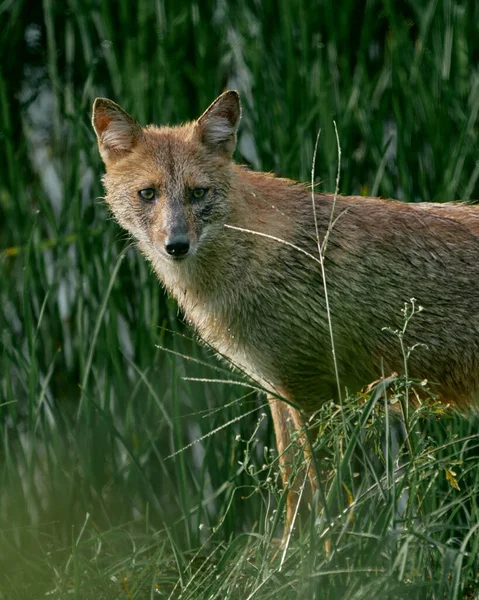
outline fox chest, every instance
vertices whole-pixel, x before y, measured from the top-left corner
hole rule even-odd
[[[263,385],[270,388],[272,384],[279,384],[278,377],[274,367],[275,362],[272,356],[271,349],[267,350],[269,343],[264,331],[264,325],[247,311],[238,310],[225,312],[220,310],[216,306],[204,303],[191,306],[185,312],[187,319],[202,339],[233,367],[237,368]]]
[[[317,408],[319,397],[328,399],[334,396],[334,386],[331,372],[322,362],[315,347],[309,344],[305,347],[294,343],[294,339],[288,340],[281,323],[276,323],[269,326],[265,323],[255,324],[250,321],[247,326],[230,321],[226,322],[208,315],[202,315],[194,324],[199,334],[222,358],[227,360],[229,366],[238,369],[251,378],[264,389],[298,403],[307,411]]]

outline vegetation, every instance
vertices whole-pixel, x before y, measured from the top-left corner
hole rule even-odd
[[[142,122],[173,123],[197,117],[223,88],[238,88],[243,98],[243,115],[236,160],[258,168],[309,181],[315,137],[321,128],[316,168],[322,190],[334,191],[337,165],[336,120],[342,149],[341,193],[393,196],[409,202],[471,200],[479,198],[479,4],[471,0],[404,2],[381,0],[306,3],[302,0],[187,2],[104,0],[30,3],[0,2],[0,333],[0,600],[42,598],[117,599],[170,598],[194,599],[343,598],[474,598],[479,596],[479,487],[477,418],[466,419],[433,404],[409,410],[409,452],[401,449],[401,430],[385,407],[426,386],[400,378],[348,400],[345,411],[328,402],[318,416],[326,506],[286,549],[278,549],[284,499],[279,483],[272,428],[264,398],[244,385],[197,380],[239,380],[195,341],[145,263],[107,213],[101,201],[101,165],[89,119],[93,97],[106,96],[118,101]]]

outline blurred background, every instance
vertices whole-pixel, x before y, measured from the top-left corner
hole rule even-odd
[[[245,0],[241,1],[92,0],[44,1],[2,0],[0,8],[0,599],[72,596],[83,598],[150,598],[132,574],[148,567],[175,582],[183,555],[210,539],[221,546],[247,531],[255,531],[278,496],[274,485],[266,490],[261,469],[274,439],[264,400],[238,385],[190,381],[184,378],[233,378],[207,350],[200,347],[128,238],[112,220],[102,202],[102,166],[90,121],[93,98],[103,95],[117,101],[141,123],[174,124],[197,117],[224,89],[238,89],[244,108],[235,160],[251,167],[306,181],[310,179],[314,141],[321,128],[316,168],[320,191],[334,191],[337,167],[336,120],[342,152],[340,193],[393,197],[409,202],[479,199],[479,4],[474,0],[393,1],[389,0],[316,0]],[[150,597],[163,593],[148,580]]]

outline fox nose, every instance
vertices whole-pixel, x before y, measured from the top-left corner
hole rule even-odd
[[[180,257],[185,256],[188,252],[190,247],[190,243],[187,235],[183,234],[179,234],[168,238],[165,243],[165,249],[168,254],[174,257]]]

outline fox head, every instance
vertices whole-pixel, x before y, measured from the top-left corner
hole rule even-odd
[[[140,247],[158,270],[189,261],[212,248],[219,233],[228,219],[230,210],[227,199],[233,175],[232,158],[236,143],[236,134],[241,114],[239,95],[234,91],[227,91],[218,97],[197,121],[174,127],[142,126],[111,99],[98,98],[94,101],[92,123],[98,140],[99,150],[106,167],[106,174],[103,180],[106,190],[106,200],[118,222],[136,238]]]

